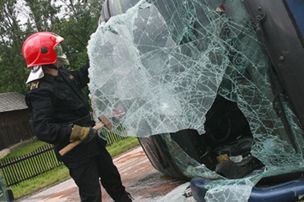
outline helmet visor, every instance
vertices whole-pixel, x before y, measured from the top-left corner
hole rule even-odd
[[[66,55],[63,51],[63,49],[61,45],[59,44],[55,47],[55,51],[57,56],[57,63],[56,63],[58,67],[66,65],[69,65],[69,62]]]
[[[58,44],[55,48],[55,50],[57,57],[66,57],[66,56],[63,51],[63,49],[61,45],[62,44]]]

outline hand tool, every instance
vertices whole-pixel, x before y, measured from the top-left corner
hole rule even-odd
[[[103,115],[99,116],[98,118],[100,122],[96,124],[93,128],[93,129],[97,131],[98,130],[104,127],[105,127],[109,130],[111,130],[113,126],[111,121],[108,119]],[[70,143],[60,150],[59,153],[62,157],[63,156],[74,148],[82,142],[79,140],[77,141],[73,141],[75,142]]]

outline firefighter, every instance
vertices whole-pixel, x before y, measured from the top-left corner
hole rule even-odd
[[[27,66],[31,71],[27,81],[30,85],[30,90],[26,95],[26,102],[32,111],[32,121],[33,133],[40,140],[54,145],[55,151],[57,158],[65,164],[69,170],[70,175],[74,180],[78,187],[80,196],[82,202],[101,202],[101,195],[100,182],[111,197],[118,202],[123,202],[132,201],[131,197],[122,184],[120,175],[110,155],[106,149],[106,141],[95,135],[96,133],[92,126],[95,124],[90,114],[90,107],[88,101],[82,93],[81,89],[89,82],[88,73],[89,63],[77,71],[69,71],[63,67],[69,64],[67,58],[63,52],[60,44],[64,39],[58,35],[50,32],[37,32],[28,37],[23,44],[22,50]],[[59,151],[68,144],[81,139],[82,143],[64,156],[60,156]]]

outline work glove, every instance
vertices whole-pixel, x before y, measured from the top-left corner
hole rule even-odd
[[[80,140],[82,142],[87,143],[91,141],[96,135],[96,130],[91,127],[84,127],[77,125],[73,125],[71,134],[70,135],[70,142],[74,142]]]

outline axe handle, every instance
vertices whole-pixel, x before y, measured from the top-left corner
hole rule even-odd
[[[60,150],[59,153],[62,157],[63,156],[74,148],[82,142],[80,140],[76,140],[78,141],[75,141],[71,143],[70,143]],[[97,123],[93,128],[94,130],[98,130],[104,127],[104,124],[101,122]]]

